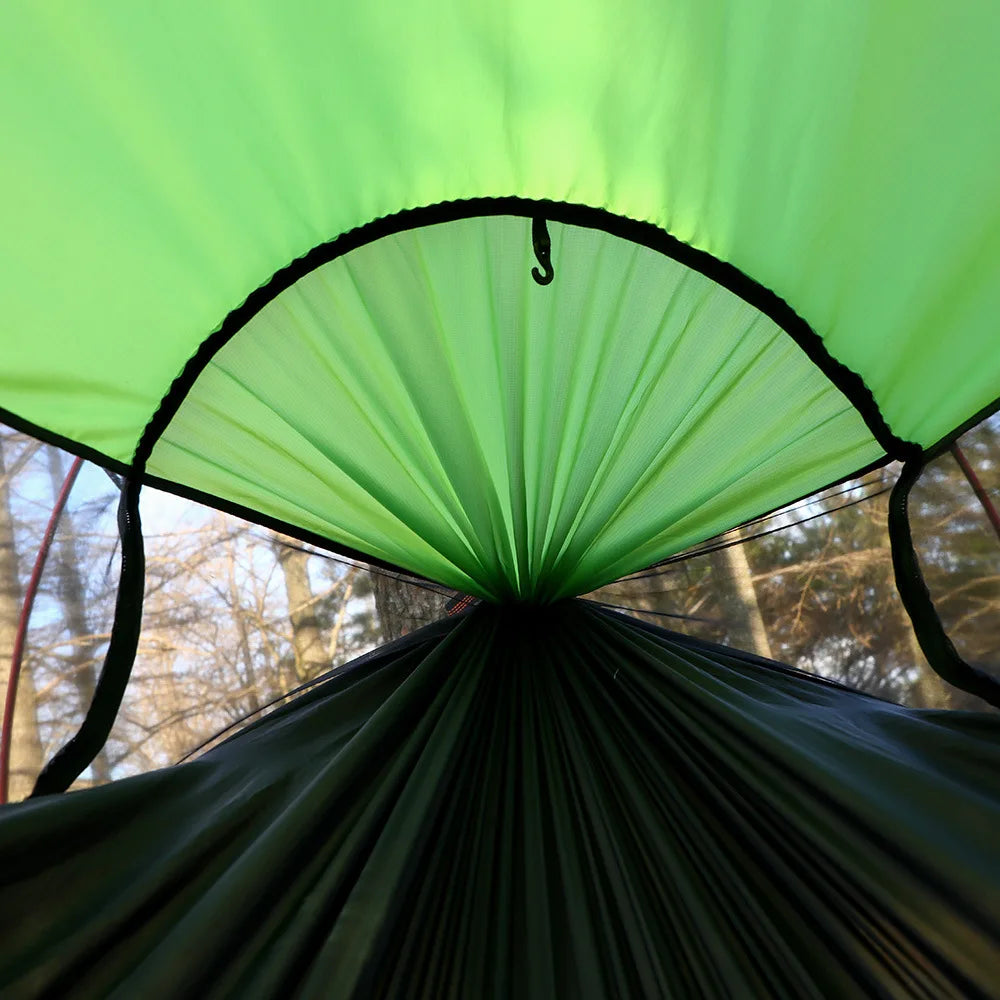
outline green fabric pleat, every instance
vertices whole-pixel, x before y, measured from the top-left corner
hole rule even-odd
[[[151,456],[149,471],[240,507],[270,515],[480,597],[547,601],[583,593],[860,469],[883,454],[855,408],[774,321],[706,276],[654,250],[591,228],[550,223],[555,280],[544,287],[535,282],[530,220],[510,216],[464,219],[386,236],[314,269],[272,300],[221,348],[194,384]]]
[[[200,346],[257,289],[313,248],[407,210],[469,199],[522,199],[580,206],[653,226],[733,267],[783,299],[870,391],[891,432],[927,448],[1000,398],[1000,186],[1000,75],[995,70],[1000,4],[988,3],[756,0],[503,0],[387,0],[377,3],[304,0],[181,0],[140,9],[121,0],[97,0],[96,6],[7,3],[0,12],[0,220],[0,417],[100,460],[127,464],[163,397]],[[467,371],[441,369],[435,382],[399,386],[419,425],[397,458],[406,471],[383,483],[387,497],[356,480],[336,483],[310,455],[290,451],[288,463],[317,467],[309,489],[275,482],[273,455],[253,445],[304,430],[262,408],[249,423],[245,406],[222,415],[218,441],[180,440],[163,460],[177,490],[196,488],[325,538],[483,593],[576,594],[626,568],[739,521],[754,507],[708,440],[676,472],[682,483],[704,468],[706,512],[656,524],[657,542],[644,516],[615,538],[594,539],[566,481],[554,480],[551,495],[533,483],[562,443],[555,429],[539,443],[516,409],[496,414],[514,449],[500,468],[486,447],[482,495],[462,489],[441,450],[465,425],[467,400],[494,389]],[[832,425],[816,433],[814,467],[772,468],[767,413],[740,420],[741,461],[772,480],[775,505],[824,487],[845,473],[855,437]],[[340,381],[365,378],[363,365],[309,381],[310,420],[337,423]],[[570,391],[575,406],[593,403],[588,370],[540,386],[550,398]],[[612,283],[588,289],[597,317],[632,308]],[[500,359],[526,392],[543,376],[514,351]],[[380,336],[406,307],[401,285],[398,300],[374,303]],[[507,294],[480,268],[465,289],[488,300]],[[270,360],[280,366],[310,349],[292,336]],[[393,365],[426,346],[414,339],[397,345]],[[778,378],[764,383],[777,401],[790,389]],[[242,469],[219,454],[246,450]],[[548,352],[566,347],[556,324]],[[469,479],[483,471],[460,452]],[[601,346],[612,359],[619,348],[614,336]],[[592,503],[593,517],[615,513]],[[455,492],[436,490],[445,475]]]
[[[1000,869],[994,840],[1000,816],[1000,721],[989,715],[906,710],[741,652],[705,644],[572,602],[537,610],[482,607],[379,650],[193,763],[90,790],[0,809],[1,994],[5,997],[528,997],[894,997],[965,998],[994,996],[1000,956]]]

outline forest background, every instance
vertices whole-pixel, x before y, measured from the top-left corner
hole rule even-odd
[[[148,558],[143,633],[130,686],[110,740],[74,788],[92,785],[176,763],[330,671],[379,644],[442,616],[455,593],[435,585],[370,569],[222,513],[147,489],[141,502]],[[989,710],[987,706],[941,682],[925,663],[895,589],[886,525],[888,494],[899,468],[891,466],[817,494],[587,596],[672,629],[742,647],[908,706],[958,710]],[[27,633],[11,738],[10,800],[27,796],[41,767],[76,729],[90,700],[109,637],[118,575],[117,486],[103,470],[85,463],[57,528]],[[910,502],[911,520],[925,576],[945,625],[962,656],[985,667],[1000,663],[1000,538],[955,455],[947,452],[924,471]],[[25,590],[55,502],[73,457],[20,433],[0,428],[0,697],[3,701]],[[1000,419],[998,414],[962,436],[961,453],[979,480],[988,502],[1000,507]]]

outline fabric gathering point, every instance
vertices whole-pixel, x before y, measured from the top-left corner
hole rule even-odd
[[[161,407],[146,478],[209,503],[348,549],[485,600],[549,602],[589,591],[804,493],[886,460],[886,440],[863,388],[823,355],[819,339],[784,303],[746,277],[652,228],[582,208],[505,199],[441,205],[400,214],[322,246],[281,271],[201,346]],[[551,274],[553,257],[561,261],[560,281],[540,286],[537,277]]]

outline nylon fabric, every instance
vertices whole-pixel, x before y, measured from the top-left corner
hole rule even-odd
[[[556,280],[541,287],[530,276],[535,259],[528,219],[491,216],[439,224],[382,238],[319,267],[273,299],[225,345],[199,377],[151,455],[150,471],[309,529],[480,597],[547,601],[589,590],[805,493],[814,482],[842,477],[880,457],[881,451],[852,405],[773,321],[707,277],[660,253],[592,229],[549,223]]]
[[[452,996],[583,997],[987,997],[995,994],[1000,941],[1000,870],[996,850],[1000,722],[994,715],[907,710],[738,651],[699,642],[573,601],[543,609],[479,608],[382,648],[191,764],[0,810],[0,913],[3,924],[0,984],[4,997],[434,997]]]
[[[1000,205],[994,167],[1000,156],[1000,77],[994,69],[1000,6],[986,2],[944,6],[937,2],[802,4],[796,0],[556,0],[508,0],[486,6],[446,0],[368,4],[265,0],[197,4],[184,0],[139,12],[121,0],[105,0],[88,8],[8,3],[0,16],[0,134],[0,216],[4,221],[0,404],[10,415],[125,463],[168,386],[205,337],[277,269],[338,234],[411,207],[470,197],[525,197],[588,205],[652,223],[734,265],[784,298],[823,338],[831,353],[866,380],[895,434],[928,446],[997,398],[1000,384],[995,318],[1000,312]]]

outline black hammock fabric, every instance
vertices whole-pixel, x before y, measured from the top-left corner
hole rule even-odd
[[[6,998],[509,997],[996,997],[1000,980],[1000,718],[977,714],[907,710],[738,651],[704,643],[573,601],[535,610],[481,606],[368,655],[194,762],[69,795],[39,799],[0,809],[0,995]]]

